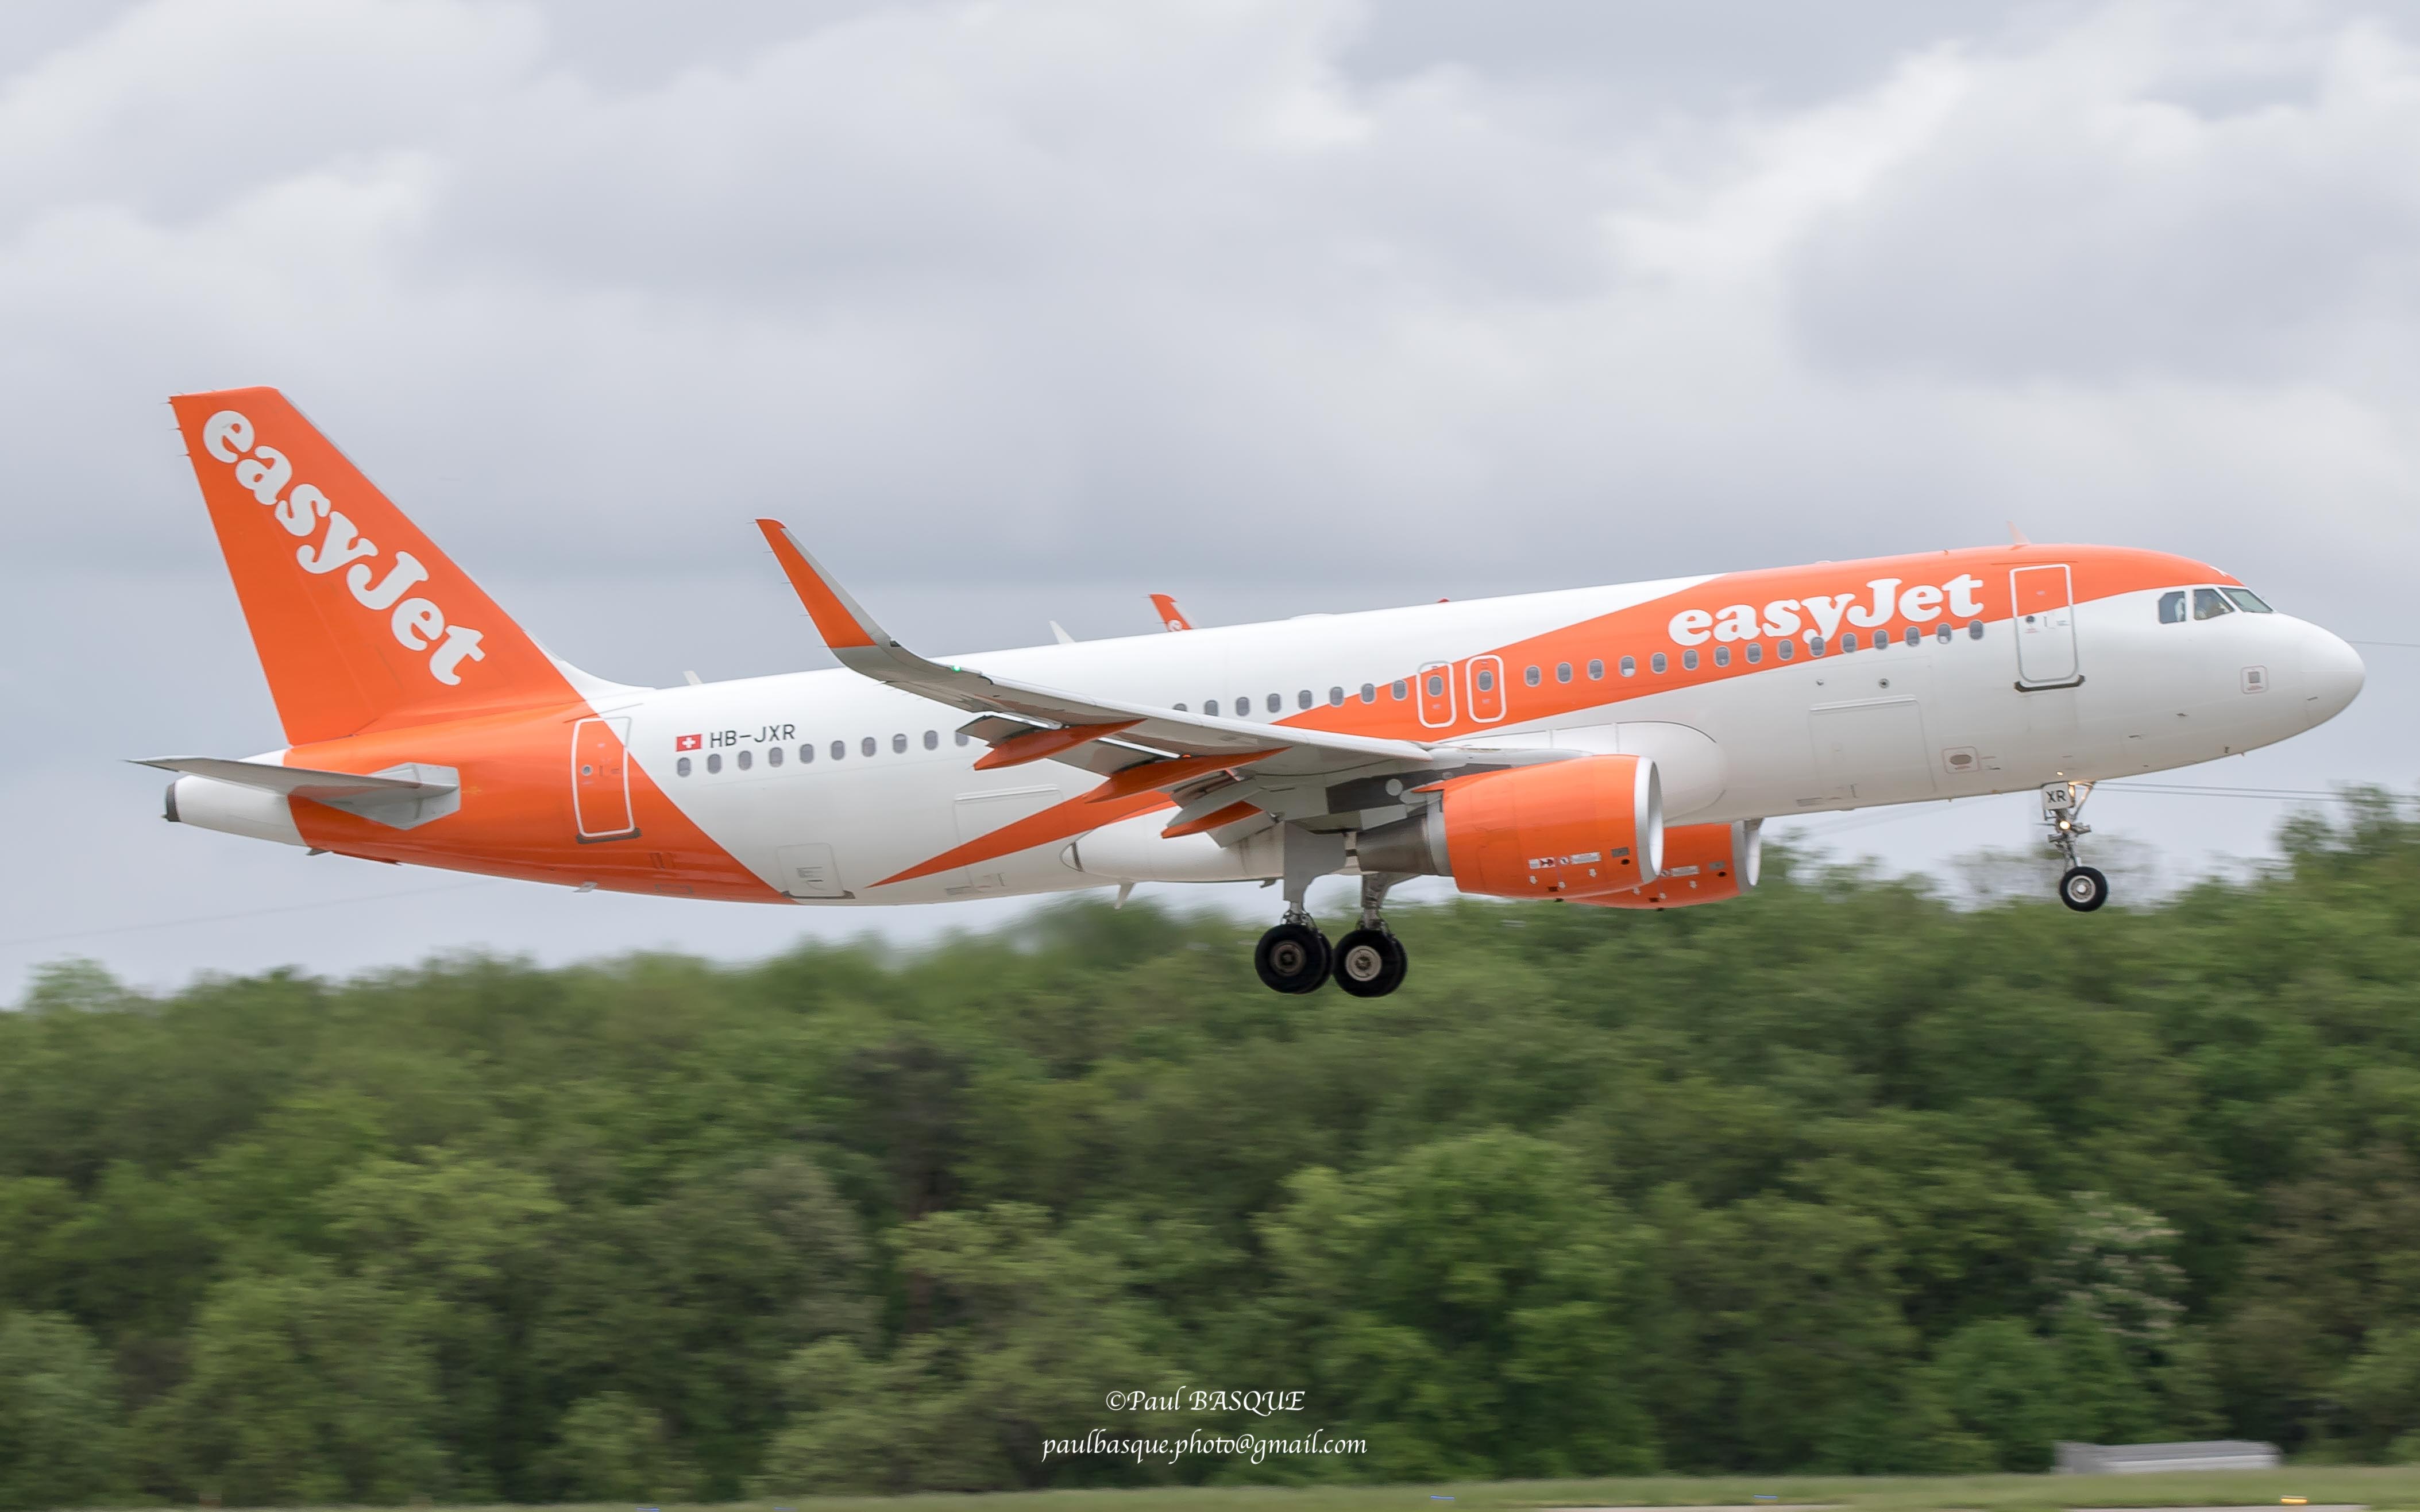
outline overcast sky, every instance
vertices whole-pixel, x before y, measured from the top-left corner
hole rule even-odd
[[[2411,8],[2324,4],[1648,4],[1527,0],[721,4],[423,0],[13,0],[0,38],[0,393],[11,454],[0,483],[0,685],[15,737],[0,748],[0,817],[15,844],[0,926],[0,1001],[37,962],[84,954],[147,983],[283,963],[348,971],[473,947],[562,959],[656,944],[744,957],[814,932],[926,935],[1001,910],[784,911],[562,892],[301,854],[159,822],[159,778],[121,757],[273,748],[282,738],[163,398],[241,383],[279,385],[542,640],[601,675],[656,684],[828,665],[748,520],[784,517],[912,641],[943,650],[1146,631],[1154,589],[1207,623],[1971,544],[2027,535],[2164,548],[2212,561],[2349,638],[2420,642],[2420,28]],[[2418,779],[2420,650],[2366,646],[2369,689],[2334,726],[2273,750],[2175,779],[2297,788]],[[2262,849],[2279,804],[2106,794],[2089,815],[2183,872]],[[1832,822],[1836,843],[1911,867],[2032,838],[2024,798]]]

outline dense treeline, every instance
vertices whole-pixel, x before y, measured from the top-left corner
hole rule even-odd
[[[912,956],[819,947],[739,970],[653,957],[561,970],[467,958],[341,984],[279,974],[143,997],[87,966],[55,967],[0,1025],[0,1507],[134,1497],[264,1502],[734,1497],[832,1489],[999,1488],[1215,1476],[1411,1478],[1724,1468],[1946,1471],[2043,1466],[2051,1441],[2248,1435],[2341,1458],[2420,1455],[2420,829],[2374,797],[2341,827],[2300,823],[2275,876],[2086,918],[2030,901],[1961,912],[1916,885],[1779,862],[1749,901],[1665,915],[1467,904],[1402,914],[1417,969],[1394,998],[1277,997],[1250,980],[1248,927],[1088,903]],[[1346,1458],[1044,1457],[1047,1439],[1320,1428],[1367,1441]],[[1108,1409],[1110,1390],[1301,1389],[1297,1414]]]

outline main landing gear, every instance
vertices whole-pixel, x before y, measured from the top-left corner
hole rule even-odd
[[[2098,869],[2078,863],[2075,841],[2092,831],[2079,821],[2080,812],[2094,785],[2091,781],[2049,783],[2042,790],[2044,822],[2050,828],[2046,843],[2062,854],[2069,867],[2057,884],[2060,901],[2071,910],[2087,913],[2100,909],[2108,900],[2109,887],[2105,875]]]
[[[1314,991],[1331,976],[1339,988],[1353,996],[1371,997],[1386,996],[1402,984],[1407,971],[1407,952],[1385,923],[1381,911],[1386,893],[1400,877],[1379,874],[1363,876],[1359,924],[1332,946],[1310,916],[1293,878],[1288,878],[1288,909],[1282,920],[1263,935],[1254,951],[1255,969],[1265,985],[1278,992],[1300,995]]]

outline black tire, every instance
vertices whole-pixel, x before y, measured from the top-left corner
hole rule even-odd
[[[1332,952],[1328,940],[1312,926],[1296,923],[1281,923],[1265,932],[1255,948],[1254,962],[1256,971],[1265,985],[1277,992],[1300,995],[1315,991],[1329,976]]]
[[[1332,975],[1337,987],[1351,995],[1367,998],[1385,996],[1400,987],[1407,971],[1407,955],[1402,943],[1387,931],[1357,928],[1342,937],[1335,946]]]
[[[2077,866],[2065,872],[2059,883],[2060,901],[2072,911],[2086,913],[2098,910],[2106,903],[2109,889],[2107,880],[2102,872],[2093,867]]]

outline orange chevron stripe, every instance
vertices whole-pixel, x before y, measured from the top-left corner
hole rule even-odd
[[[1158,792],[1147,792],[1102,803],[1094,802],[1090,794],[1070,799],[1006,825],[873,884],[876,887],[912,880],[1069,838],[1135,815],[1174,806],[1172,799]]]
[[[1175,806],[1161,789],[1196,777],[1261,760],[1278,752],[1269,750],[1241,756],[1205,756],[1145,763],[1118,771],[1091,791],[1006,825],[873,884],[876,887],[908,881],[1069,838],[1142,813]]]

